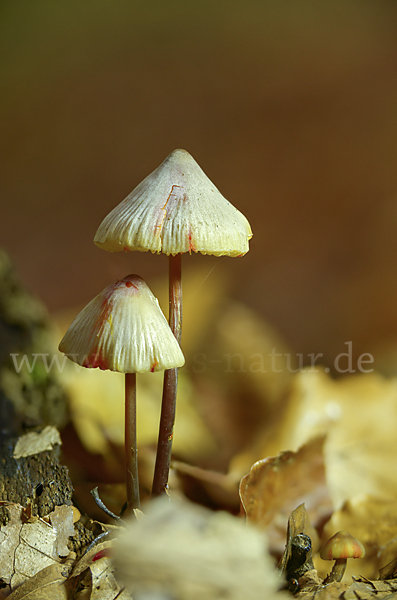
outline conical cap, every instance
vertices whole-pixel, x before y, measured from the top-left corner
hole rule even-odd
[[[138,250],[171,255],[187,252],[199,252],[205,254],[237,256],[243,255],[249,251],[248,241],[253,236],[248,220],[231,204],[226,200],[188,152],[180,149],[172,152],[161,165],[140,183],[116,208],[107,215],[98,229],[94,239],[95,244],[104,249],[113,252]]]
[[[184,357],[178,344],[156,299],[143,279],[136,275],[129,275],[106,288],[81,311],[70,326],[59,346],[59,350],[75,362],[85,367],[105,369],[127,373],[132,372],[139,373],[181,367],[184,363]]]

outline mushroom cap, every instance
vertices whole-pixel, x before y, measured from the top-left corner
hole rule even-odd
[[[320,551],[320,557],[325,560],[356,558],[363,558],[365,555],[365,550],[362,544],[349,533],[345,531],[339,531],[327,541]]]
[[[107,369],[124,373],[139,373],[181,367],[184,363],[184,357],[180,348],[156,299],[143,279],[136,275],[129,275],[107,287],[80,312],[70,326],[59,345],[59,350],[76,363],[89,368]]]
[[[187,252],[199,252],[203,254],[238,256],[246,254],[249,249],[248,241],[252,236],[251,228],[247,219],[231,204],[226,200],[188,152],[178,148],[172,152],[157,169],[148,176],[114,209],[104,219],[97,231],[94,240],[95,244],[103,249],[113,252],[138,250],[171,255]]]

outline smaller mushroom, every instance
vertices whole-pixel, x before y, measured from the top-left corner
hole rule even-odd
[[[341,581],[345,571],[348,558],[363,558],[365,555],[365,550],[362,544],[349,533],[345,531],[339,531],[327,541],[320,551],[320,557],[324,560],[336,560],[330,573],[322,583],[327,584],[334,581]]]
[[[138,473],[136,427],[136,373],[153,372],[181,367],[184,363],[184,357],[180,348],[156,299],[142,278],[136,275],[129,275],[107,287],[80,312],[68,329],[59,346],[59,350],[70,359],[83,367],[117,371],[125,374],[125,432],[126,482],[128,506],[130,511],[140,507]]]

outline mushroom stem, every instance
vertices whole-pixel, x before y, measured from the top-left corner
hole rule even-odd
[[[331,571],[324,581],[323,583],[326,584],[336,581],[336,582],[340,582],[342,579],[346,569],[347,559],[345,558],[336,559]]]
[[[181,268],[181,262],[182,254],[177,254],[177,255],[169,257],[169,321],[170,327],[179,345],[181,344],[182,320],[182,291]]]
[[[153,482],[152,493],[155,497],[166,492],[168,485],[168,480],[171,457],[173,434],[175,419],[177,387],[178,381],[178,368],[166,370],[164,374],[164,379],[162,404],[156,461]],[[169,257],[169,321],[170,327],[175,337],[179,344],[181,343],[182,319],[182,294],[181,271],[181,254]]]
[[[136,373],[125,373],[125,445],[126,467],[126,483],[128,510],[130,512],[137,508],[140,508],[139,483],[138,474],[137,447],[136,426]]]

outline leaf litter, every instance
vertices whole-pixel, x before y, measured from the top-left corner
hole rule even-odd
[[[173,578],[177,586],[171,593],[182,600],[203,597],[203,589],[210,589],[213,598],[222,593],[228,598],[247,597],[262,585],[262,597],[286,598],[291,593],[279,588],[289,585],[276,575],[274,564],[281,558],[282,572],[298,576],[298,587],[293,589],[297,598],[385,598],[397,593],[396,572],[397,540],[397,485],[392,466],[397,447],[397,380],[384,378],[377,374],[353,375],[334,380],[321,369],[300,371],[281,379],[256,367],[217,375],[214,369],[201,374],[191,371],[184,374],[185,383],[181,390],[182,402],[189,400],[182,412],[187,426],[177,451],[176,476],[171,479],[172,506],[176,506],[176,497],[185,495],[186,475],[203,489],[212,508],[228,508],[236,512],[240,491],[242,516],[266,544],[264,572],[256,579],[254,558],[245,555],[244,544],[236,532],[230,539],[219,524],[212,527],[228,542],[222,547],[205,519],[214,517],[198,517],[180,504],[175,515],[151,517],[151,502],[143,507],[149,519],[131,523],[124,538],[103,548],[100,544],[81,558],[64,557],[74,517],[60,514],[40,520],[32,539],[23,527],[34,524],[26,509],[13,504],[8,524],[0,530],[2,580],[18,586],[12,593],[11,598],[35,581],[39,589],[41,576],[45,575],[58,594],[46,598],[129,598],[130,588],[155,580],[159,586]],[[201,347],[188,350],[193,357],[195,350],[227,352],[238,351],[241,332],[239,317],[247,324],[253,340],[244,339],[243,358],[247,366],[259,343],[264,353],[275,344],[287,351],[275,334],[246,309],[237,305],[227,307],[212,300],[210,317],[199,333]],[[367,556],[348,568],[343,581],[324,586],[321,582],[330,568],[318,556],[319,546],[339,529],[348,530],[365,545]],[[81,436],[85,436],[87,420],[104,411],[93,438],[85,440],[86,446],[106,453],[111,445],[121,444],[119,423],[113,419],[117,411],[100,408],[107,400],[100,383],[92,394],[88,378],[82,396],[94,398],[97,404],[82,414],[74,403],[74,419]],[[156,393],[149,384],[147,409],[141,405],[145,432],[141,442],[141,454],[150,457],[158,415],[150,400]],[[311,543],[311,558],[303,563],[303,576],[294,565],[287,566],[297,547],[296,540],[300,535],[309,536]],[[228,515],[228,529],[234,530],[234,523],[243,524],[241,516]],[[19,567],[30,560],[38,564],[34,574],[26,574],[28,566]],[[252,414],[248,421],[239,418],[248,405]],[[84,389],[76,377],[69,390]],[[150,481],[151,460],[148,460],[145,480]],[[214,328],[212,318],[223,316],[219,326]],[[35,547],[43,531],[43,550]],[[188,574],[197,588],[189,590]],[[216,560],[211,558],[211,547],[217,549]],[[99,555],[104,548],[110,548],[110,555]],[[211,334],[208,347],[205,327]],[[133,581],[127,576],[129,571],[135,574]],[[174,563],[182,565],[176,573]],[[66,575],[65,564],[72,565]]]
[[[70,536],[75,535],[75,530],[73,525],[74,515],[73,507],[69,506],[56,507],[54,511],[48,515],[48,519],[32,516],[30,511],[18,504],[1,502],[7,509],[9,516],[9,522],[0,528],[0,578],[13,589],[14,589],[46,568],[60,562],[62,557],[67,557],[70,553],[67,543]]]

